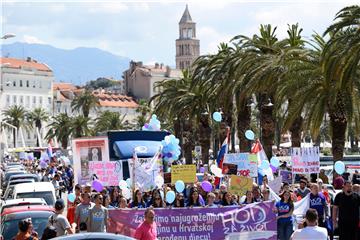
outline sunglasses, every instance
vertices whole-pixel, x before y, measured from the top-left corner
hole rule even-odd
[[[155,198],[155,200],[161,200],[161,198]]]

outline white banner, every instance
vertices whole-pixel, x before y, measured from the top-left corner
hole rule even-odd
[[[292,148],[291,152],[292,166],[292,173],[295,174],[304,174],[319,173],[320,171],[320,154],[319,147],[309,147],[307,148]]]

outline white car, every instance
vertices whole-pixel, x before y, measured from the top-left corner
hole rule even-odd
[[[49,182],[34,182],[32,183],[25,183],[19,184],[15,186],[13,195],[14,199],[25,198],[44,198],[46,202],[49,206],[54,206],[56,199],[55,190],[53,184]]]
[[[13,191],[16,185],[24,183],[30,183],[35,182],[34,179],[19,179],[15,180],[9,180],[9,182],[3,196],[4,201],[5,200],[14,198],[13,197]]]
[[[25,206],[32,205],[47,205],[46,201],[42,198],[24,198],[22,199],[15,199],[5,200],[1,202],[0,211],[1,214],[6,208],[8,208],[16,206],[22,206],[27,205]]]

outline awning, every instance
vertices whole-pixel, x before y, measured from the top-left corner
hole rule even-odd
[[[157,141],[139,140],[126,140],[124,141],[115,141],[113,145],[113,148],[117,157],[121,159],[128,159],[133,157],[133,153],[136,148],[137,155],[138,157],[143,158],[149,158],[154,156],[158,151],[161,146],[161,142]]]

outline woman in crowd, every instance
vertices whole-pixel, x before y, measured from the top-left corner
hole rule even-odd
[[[289,240],[291,236],[293,231],[293,227],[292,214],[294,209],[294,205],[289,191],[284,191],[280,196],[281,200],[276,203],[275,206],[274,210],[277,214],[277,223],[278,239],[281,240]]]
[[[211,193],[208,193],[207,198],[207,203],[206,207],[213,208],[217,208],[218,206],[219,205],[215,204],[215,201],[216,197],[214,193],[213,192],[209,192]]]
[[[119,201],[120,191],[119,186],[118,188],[117,186],[113,188],[110,194],[110,205],[115,208],[119,207]]]
[[[241,203],[243,204],[249,204],[254,203],[254,201],[253,192],[249,190],[247,191],[245,196],[246,196],[245,200]]]
[[[228,192],[226,192],[223,194],[222,205],[225,206],[229,206],[238,205],[234,202],[233,202],[232,198],[232,194]]]
[[[173,206],[176,207],[185,207],[185,202],[183,193],[177,193],[176,196]]]
[[[70,201],[67,202],[68,206],[67,213],[67,218],[70,224],[71,224],[75,222],[75,210],[77,205],[81,203],[81,187],[78,183],[76,186],[75,184],[75,198],[74,202],[70,202]]]
[[[217,189],[213,191],[214,195],[215,195],[215,199],[214,203],[217,205],[221,205],[222,201],[222,197],[219,190]]]
[[[154,208],[162,208],[166,207],[166,205],[161,197],[161,194],[158,192],[156,192],[153,196],[152,201],[151,199],[152,204],[150,205]]]
[[[267,188],[262,189],[262,198],[263,196],[262,200],[265,201],[271,200],[270,199],[270,192],[269,188],[265,187]]]
[[[127,199],[125,197],[121,196],[119,196],[119,208],[124,209],[124,208],[128,208],[128,206]]]
[[[146,208],[146,204],[144,200],[143,201],[142,193],[139,188],[138,190],[137,188],[134,193],[133,200],[130,205],[130,208]]]
[[[189,207],[200,207],[205,205],[201,204],[200,199],[200,198],[199,194],[197,190],[196,190],[192,191],[192,192],[189,198],[188,208]]]

